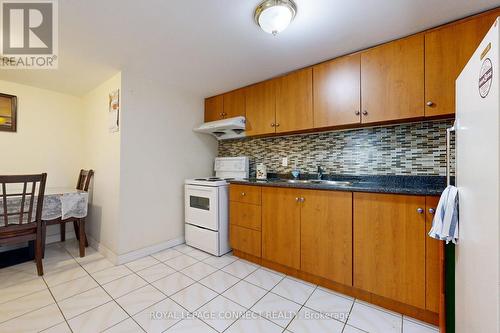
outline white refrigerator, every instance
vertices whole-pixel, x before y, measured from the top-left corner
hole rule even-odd
[[[499,43],[499,18],[495,22],[456,81],[456,183],[459,193],[459,237],[455,258],[455,320],[456,332],[461,333],[488,332],[500,332],[500,306],[499,302],[500,288],[500,214],[499,210],[500,200],[500,103],[499,86],[500,80]]]

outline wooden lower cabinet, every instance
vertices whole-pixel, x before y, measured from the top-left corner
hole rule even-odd
[[[237,202],[230,202],[230,219],[231,223],[239,226],[259,231],[261,230],[261,206],[257,205]]]
[[[300,211],[301,205],[299,200],[300,196],[300,190],[296,189],[265,187],[262,190],[262,258],[291,268],[300,269]]]
[[[238,202],[259,205],[261,204],[261,187],[257,186],[239,185],[231,184],[230,188],[229,199],[232,202]]]
[[[231,247],[235,250],[243,252],[257,258],[261,257],[262,248],[261,225],[261,187],[257,186],[252,186],[231,184],[229,188],[229,234]]]
[[[441,283],[442,265],[440,255],[441,250],[440,247],[444,243],[427,236],[427,234],[431,229],[435,211],[440,198],[428,196],[426,199],[426,226],[425,230],[426,236],[426,247],[425,251],[426,255],[426,309],[435,312],[439,311],[441,288]]]
[[[301,270],[345,285],[352,286],[352,192],[305,190],[300,195],[304,198],[301,209],[301,230],[300,234],[301,244]]]
[[[230,185],[230,241],[236,255],[263,265],[387,308],[438,325],[438,313],[443,313],[443,244],[427,236],[439,198],[409,195],[366,193],[272,187]]]
[[[425,197],[420,196],[362,193],[354,193],[354,214],[353,218],[354,238],[354,287],[406,304],[425,309],[426,296],[425,283],[426,277],[425,248],[426,244],[425,205]]]
[[[261,234],[259,231],[237,226],[231,223],[230,228],[230,244],[233,249],[238,250],[256,257],[261,257]]]

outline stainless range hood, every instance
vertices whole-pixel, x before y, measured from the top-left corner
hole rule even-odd
[[[193,130],[196,132],[210,134],[217,138],[217,140],[223,140],[228,139],[241,138],[246,136],[245,131],[245,125],[246,119],[242,116],[235,117],[226,119],[204,123],[198,127]]]

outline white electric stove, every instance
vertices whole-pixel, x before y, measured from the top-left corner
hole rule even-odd
[[[186,244],[217,256],[221,256],[231,250],[229,243],[228,198],[228,184],[227,180],[234,179],[241,179],[249,177],[249,161],[248,157],[229,157],[223,158],[217,157],[214,164],[215,177],[189,179],[185,181],[185,234]]]

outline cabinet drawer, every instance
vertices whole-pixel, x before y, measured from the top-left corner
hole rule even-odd
[[[230,184],[230,200],[232,201],[244,203],[249,203],[259,205],[261,204],[261,187],[257,186],[252,186],[242,185]]]
[[[261,206],[250,204],[238,202],[230,202],[230,222],[231,224],[256,230],[261,230]]]
[[[230,242],[232,248],[246,253],[252,255],[256,257],[261,257],[261,232],[237,226],[233,225],[230,225]]]

